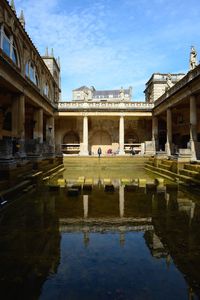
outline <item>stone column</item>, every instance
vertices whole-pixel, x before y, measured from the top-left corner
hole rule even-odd
[[[124,116],[120,116],[119,129],[119,155],[123,155],[125,154],[124,149]]]
[[[193,160],[197,160],[196,143],[197,145],[197,113],[196,98],[193,94],[191,97],[190,95],[190,137],[191,155],[191,159]]]
[[[61,144],[63,143],[61,131],[62,131],[62,125],[61,120],[57,119],[56,120],[56,135],[54,135],[55,137],[55,151],[57,156],[62,156],[61,148]],[[55,120],[54,121],[55,123]]]
[[[167,111],[167,141],[165,147],[166,151],[168,156],[171,156],[172,140],[172,113],[170,108],[168,108]]]
[[[158,149],[158,118],[154,116],[152,118],[152,141],[154,153],[156,154],[156,152]]]
[[[36,110],[34,114],[35,127],[34,130],[34,138],[38,139],[39,143],[42,143],[43,141],[43,110],[44,109],[40,108]]]
[[[18,104],[19,102],[18,109],[18,127],[19,145],[20,145],[19,152],[21,158],[22,156],[22,158],[26,156],[25,149],[25,95],[23,94],[19,96]]]
[[[124,216],[124,187],[123,185],[121,186],[120,184],[119,189],[119,207],[120,217],[123,218]]]
[[[82,148],[80,152],[80,156],[81,155],[87,156],[88,154],[88,118],[89,117],[85,116],[83,118],[83,141]]]
[[[22,93],[22,95],[20,95],[19,100],[18,117],[18,133],[21,140],[24,140],[25,138],[25,97]]]

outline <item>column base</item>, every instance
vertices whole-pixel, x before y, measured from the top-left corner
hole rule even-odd
[[[125,155],[125,151],[119,151],[119,154],[117,155]]]
[[[89,156],[89,152],[87,151],[83,151],[85,152],[79,152],[79,156]]]
[[[168,156],[171,156],[171,146],[173,146],[169,143],[166,143],[165,146],[165,151]]]
[[[197,151],[196,150],[197,146],[197,142],[193,140],[190,140],[191,154],[191,159],[192,161],[196,161],[197,159]]]

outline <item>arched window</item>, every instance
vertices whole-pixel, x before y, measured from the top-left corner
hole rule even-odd
[[[46,82],[43,89],[43,92],[45,96],[49,97],[49,86],[47,82]]]
[[[3,24],[1,24],[0,27],[0,47],[3,51],[15,64],[19,66],[19,62],[17,48],[12,35],[6,30]]]
[[[28,61],[26,64],[25,71],[26,75],[34,84],[38,86],[39,82],[36,68],[33,62],[32,61]]]

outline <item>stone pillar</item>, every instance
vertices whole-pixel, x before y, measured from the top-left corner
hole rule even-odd
[[[190,137],[191,155],[191,159],[193,160],[197,160],[196,143],[197,145],[197,112],[196,99],[194,95],[190,96]]]
[[[55,137],[55,151],[57,156],[62,156],[61,145],[63,143],[61,131],[62,131],[62,125],[61,120],[57,119],[56,120],[56,126],[55,124],[56,135],[54,135]],[[55,123],[55,120],[54,121]]]
[[[18,117],[18,132],[20,139],[24,141],[25,139],[25,97],[22,93],[22,95],[20,95],[19,100]]]
[[[156,154],[156,152],[158,149],[158,118],[154,116],[152,118],[152,141],[154,153]]]
[[[125,154],[124,149],[124,116],[120,116],[119,129],[119,155],[123,155]]]
[[[19,145],[20,145],[19,152],[21,158],[25,157],[26,156],[25,149],[25,95],[23,94],[19,96],[18,104],[19,102],[18,109],[18,127]]]
[[[119,207],[120,217],[123,218],[124,216],[124,187],[123,185],[121,186],[120,184],[119,189]]]
[[[80,156],[81,155],[87,156],[88,154],[88,118],[89,117],[85,116],[83,118],[83,141],[82,148],[80,152]]]
[[[43,110],[44,109],[40,108],[36,110],[34,114],[35,127],[34,130],[34,139],[38,139],[39,143],[43,143]]]
[[[165,147],[166,151],[168,156],[171,156],[172,140],[172,112],[170,108],[168,108],[167,111],[167,141]]]

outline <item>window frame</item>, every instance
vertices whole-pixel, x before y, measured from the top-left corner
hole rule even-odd
[[[18,50],[16,43],[15,43],[13,35],[6,29],[4,24],[2,22],[0,25],[0,48],[5,55],[11,59],[14,64],[18,67],[20,67],[19,51]],[[6,41],[7,42],[9,46],[9,50],[7,52],[4,48],[4,41]]]

